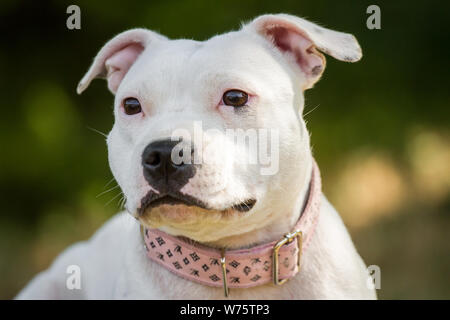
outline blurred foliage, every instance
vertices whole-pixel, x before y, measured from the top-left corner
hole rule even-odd
[[[230,0],[226,1],[191,0],[187,1],[78,1],[82,15],[82,30],[69,31],[66,27],[66,9],[73,1],[54,1],[40,2],[4,0],[0,3],[2,39],[0,46],[0,87],[2,91],[0,126],[0,192],[2,205],[0,219],[0,298],[11,298],[39,271],[47,267],[58,253],[75,241],[88,238],[101,224],[118,210],[118,189],[96,196],[115,185],[108,167],[104,137],[94,131],[108,132],[112,124],[112,98],[103,81],[95,81],[82,97],[75,94],[76,85],[99,49],[113,35],[131,27],[147,27],[173,38],[185,37],[202,40],[219,33],[238,28],[241,21],[247,21],[260,14],[283,12],[302,16],[329,28],[354,33],[363,48],[364,58],[357,64],[346,64],[329,58],[323,79],[306,96],[306,118],[311,132],[315,156],[321,167],[325,190],[344,218],[365,261],[382,267],[382,283],[379,298],[450,298],[450,252],[448,234],[450,228],[449,171],[449,42],[443,39],[449,35],[449,3],[438,1],[376,1],[381,8],[382,30],[366,29],[366,9],[373,1]]]

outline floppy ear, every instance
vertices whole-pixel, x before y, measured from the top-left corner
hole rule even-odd
[[[319,50],[339,60],[349,62],[357,62],[362,56],[361,49],[355,37],[350,34],[335,31],[324,28],[301,18],[295,16],[284,14],[278,14],[274,15],[265,15],[258,17],[248,24],[243,27],[257,33],[269,40],[278,49],[283,53],[291,54],[295,60],[295,62],[301,69],[306,76],[307,82],[304,89],[311,88],[320,77],[325,67],[325,57],[317,50]]]
[[[165,37],[149,30],[143,29],[133,29],[121,33],[106,43],[96,56],[91,66],[78,85],[76,93],[81,94],[87,88],[92,80],[96,78],[106,78],[108,83],[108,87],[112,94],[116,92],[124,76],[140,55],[149,44],[154,41],[165,39]]]

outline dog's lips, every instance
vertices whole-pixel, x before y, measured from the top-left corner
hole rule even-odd
[[[166,195],[167,196],[160,197],[156,199],[149,202],[145,209],[146,210],[158,207],[164,205],[178,205],[193,206],[197,206],[206,209],[204,205],[201,203],[196,203],[183,199],[176,198],[172,196]]]
[[[227,212],[234,211],[243,212],[247,212],[251,210],[256,203],[256,199],[251,198],[236,204],[231,205],[225,209],[220,210],[212,208],[206,204],[202,201],[192,197],[186,196],[172,196],[174,195],[155,196],[153,193],[144,197],[141,201],[141,206],[138,210],[139,215],[142,215],[158,207],[177,206],[196,207],[205,210],[210,211],[208,210]]]
[[[254,206],[256,203],[256,199],[251,199],[248,199],[240,203],[231,206],[231,209],[242,212],[246,212],[251,210]]]

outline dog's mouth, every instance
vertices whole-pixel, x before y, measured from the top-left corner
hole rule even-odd
[[[186,195],[172,194],[159,195],[152,192],[149,192],[141,201],[141,205],[138,210],[138,214],[142,215],[151,210],[163,206],[180,206],[197,207],[206,210],[210,210],[227,212],[231,211],[246,212],[250,211],[256,203],[256,199],[251,198],[236,204],[231,204],[228,208],[220,210],[211,207],[202,201],[194,197]]]

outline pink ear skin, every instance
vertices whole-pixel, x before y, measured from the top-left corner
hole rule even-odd
[[[167,38],[152,31],[138,28],[129,30],[119,34],[105,44],[98,53],[89,69],[79,83],[77,89],[78,94],[81,94],[89,85],[92,80],[96,78],[107,78],[108,82],[108,87],[113,94],[115,94],[122,80],[132,65],[137,60],[139,56],[150,43],[167,40]]]
[[[325,59],[323,55],[317,51],[312,41],[306,36],[288,25],[270,25],[265,27],[265,32],[272,40],[275,46],[282,52],[289,52],[294,56],[297,63],[306,76],[308,82],[305,89],[310,88],[320,78],[325,66]]]
[[[107,70],[107,77],[108,87],[111,92],[116,92],[122,80],[129,69],[145,48],[139,44],[135,43],[125,47],[114,54],[104,62]]]
[[[276,14],[272,15],[263,15],[256,18],[250,23],[243,27],[262,36],[272,43],[280,52],[291,55],[287,61],[294,63],[300,68],[301,72],[305,75],[306,79],[303,89],[309,89],[318,81],[325,67],[326,62],[323,53],[327,54],[338,60],[348,62],[355,62],[360,60],[362,56],[362,52],[357,40],[353,35],[325,28],[299,17],[286,14]]]

